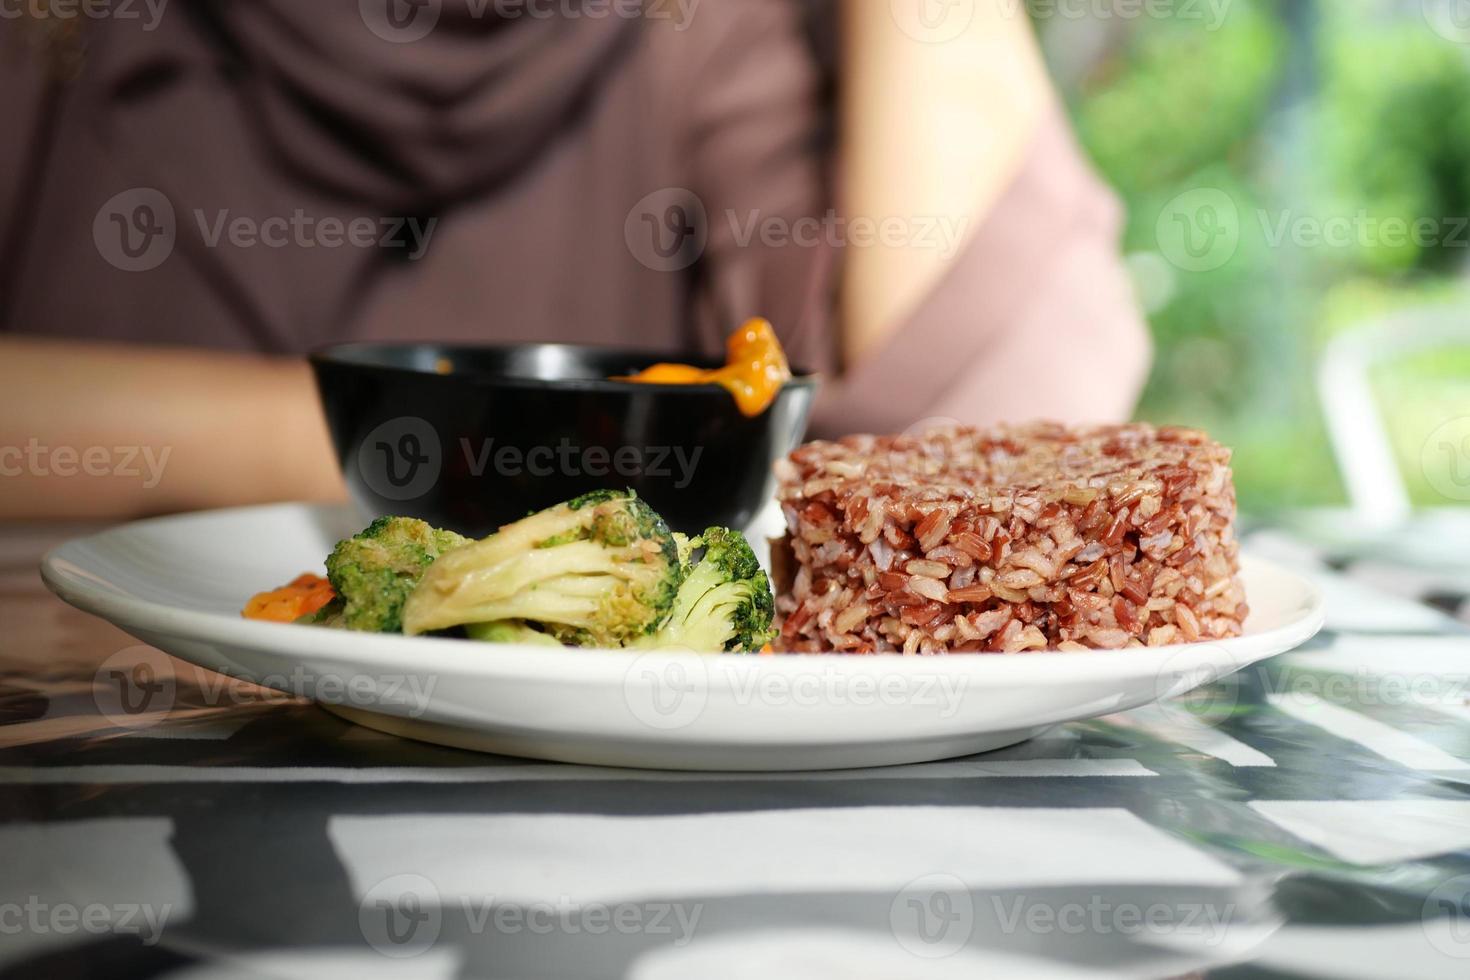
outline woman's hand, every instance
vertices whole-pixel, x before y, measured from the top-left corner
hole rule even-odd
[[[338,500],[345,496],[308,366],[302,361],[236,354],[0,337],[0,387],[5,403],[0,415],[0,519],[126,518],[147,514],[278,500]]]

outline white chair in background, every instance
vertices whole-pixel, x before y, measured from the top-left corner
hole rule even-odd
[[[1373,369],[1421,352],[1470,346],[1470,308],[1447,306],[1400,313],[1374,321],[1334,339],[1324,352],[1317,373],[1317,387],[1334,453],[1348,493],[1349,509],[1297,513],[1292,521],[1297,531],[1348,557],[1371,557],[1415,566],[1455,572],[1470,570],[1470,508],[1447,500],[1445,506],[1415,510],[1372,381]],[[1470,417],[1469,399],[1457,414]]]

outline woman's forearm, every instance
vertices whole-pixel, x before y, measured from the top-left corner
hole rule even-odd
[[[845,0],[841,174],[843,214],[907,229],[906,240],[846,248],[842,299],[843,347],[850,362],[877,347],[945,273],[962,245],[1015,174],[1054,97],[1022,3],[993,0],[953,3],[925,0],[897,3]]]
[[[124,518],[143,514],[289,499],[339,499],[344,493],[307,365],[302,361],[200,351],[47,341],[7,336],[0,346],[0,519]]]

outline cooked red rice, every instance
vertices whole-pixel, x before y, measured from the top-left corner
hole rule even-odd
[[[789,533],[775,547],[782,631],[776,648],[796,652],[836,651],[935,654],[946,652],[1111,649],[1238,636],[1247,612],[1234,534],[1235,498],[1228,450],[1196,430],[1132,425],[1074,429],[1040,422],[1025,426],[935,429],[918,436],[860,437],[805,445],[778,465],[779,493]]]

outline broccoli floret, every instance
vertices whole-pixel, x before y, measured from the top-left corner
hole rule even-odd
[[[700,652],[757,652],[770,640],[774,606],[769,581],[743,534],[715,526],[689,542],[691,555],[702,546],[704,555],[686,571],[686,578],[676,597],[673,611],[666,626],[635,644],[642,648],[679,648]]]
[[[344,600],[338,595],[315,612],[304,615],[293,621],[299,625],[308,625],[335,628],[346,628],[343,621],[345,605]]]
[[[667,617],[683,577],[674,536],[662,519],[632,492],[603,491],[583,496],[503,527],[493,536],[450,553],[434,564],[404,605],[404,631],[410,635],[473,623],[518,620],[537,625],[565,645],[620,647],[657,629]]]
[[[326,562],[328,577],[337,594],[340,607],[316,622],[357,631],[389,633],[400,632],[402,625],[402,611],[406,600],[426,571],[442,554],[471,543],[468,539],[449,531],[439,530],[420,520],[397,517],[383,517],[375,521],[361,533],[338,543]]]
[[[467,638],[480,642],[561,647],[561,643],[548,634],[532,628],[523,621],[513,620],[495,622],[468,624],[464,627]]]
[[[687,571],[692,565],[693,552],[699,543],[699,538],[692,538],[685,534],[678,532],[674,532],[676,546],[681,566]]]

